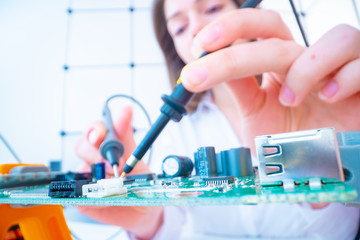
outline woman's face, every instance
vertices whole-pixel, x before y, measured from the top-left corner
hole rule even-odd
[[[181,59],[182,59],[186,64],[196,59],[191,55],[191,47],[195,36],[201,29],[213,20],[231,10],[236,9],[236,5],[230,0],[165,0],[164,6],[164,10],[167,23],[167,27],[175,45],[176,50]]]

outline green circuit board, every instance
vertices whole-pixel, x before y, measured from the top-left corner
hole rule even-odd
[[[202,179],[196,178],[157,179],[148,181],[137,181],[124,185],[127,189],[127,193],[119,195],[102,198],[89,198],[85,197],[63,198],[52,198],[48,196],[48,185],[44,185],[35,187],[25,187],[0,190],[0,203],[23,204],[87,205],[116,206],[188,206],[211,205],[230,205],[247,204],[270,203],[333,202],[347,202],[352,200],[357,197],[357,193],[355,189],[342,182],[330,179],[322,179],[320,186],[314,186],[304,183],[288,188],[280,185],[276,186],[260,186],[256,176],[236,178],[234,182],[218,184],[206,182]]]

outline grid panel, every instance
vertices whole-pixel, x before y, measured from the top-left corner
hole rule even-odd
[[[126,8],[130,6],[130,0],[70,0],[70,4],[69,4],[71,8],[80,9],[95,9],[99,10],[100,9],[104,9],[109,8],[107,9],[120,8]]]
[[[143,0],[113,1],[109,0],[103,1],[72,0],[69,5],[68,46],[66,54],[67,77],[64,84],[63,129],[65,134],[78,133],[85,129],[85,125],[100,117],[100,112],[105,99],[115,93],[126,93],[136,98],[143,104],[150,114],[153,121],[157,118],[161,104],[160,96],[164,93],[169,93],[170,89],[166,84],[167,74],[163,64],[163,58],[157,45],[152,28],[150,7],[153,1]],[[359,8],[359,0],[338,1],[334,0],[294,0],[302,24],[311,45],[315,42],[321,34],[334,25],[342,21],[354,23],[356,19],[355,9],[349,5],[356,2]],[[304,44],[303,40],[288,0],[268,1],[262,1],[261,8],[272,9],[280,13],[283,19],[291,30],[297,42]],[[147,123],[142,112],[134,105],[134,119],[133,123],[136,128],[142,129],[147,127]],[[113,117],[118,115],[124,103],[122,99],[111,104],[111,108],[114,112]],[[351,11],[349,15],[338,17],[338,12]],[[88,103],[92,108],[86,107]],[[325,13],[321,13],[328,9]]]
[[[75,11],[70,14],[69,38],[68,55],[68,63],[70,66],[75,65],[92,65],[115,64],[121,64],[128,63],[128,59],[130,58],[130,38],[129,33],[130,15],[128,11],[124,10],[125,11],[101,11],[79,12]]]
[[[147,10],[135,10],[133,15],[134,19],[134,25],[132,29],[133,33],[133,41],[134,61],[137,63],[147,64],[148,63],[162,63],[164,60],[160,48],[157,43],[154,32],[152,22],[151,12],[148,8]]]
[[[65,123],[64,128],[68,131],[82,131],[87,129],[94,120],[101,118],[101,110],[106,99],[110,96],[117,93],[131,94],[130,69],[122,67],[124,68],[104,69],[99,69],[93,68],[72,70],[67,73],[66,85],[65,92],[66,90],[65,109]]]

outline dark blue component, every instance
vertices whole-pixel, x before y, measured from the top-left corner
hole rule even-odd
[[[213,147],[200,147],[197,152],[194,153],[196,175],[200,176],[201,178],[205,178],[215,176],[217,176],[217,168],[216,159],[215,148]]]
[[[91,164],[91,167],[92,181],[95,182],[102,179],[105,179],[106,175],[105,170],[105,163],[101,162],[99,163],[97,163]]]
[[[250,176],[254,174],[253,170],[251,157],[250,150],[249,148],[241,147],[239,148],[235,148],[224,151],[221,151],[221,157],[222,173],[223,176],[228,176],[241,177]]]

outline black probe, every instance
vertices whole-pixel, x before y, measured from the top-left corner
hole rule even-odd
[[[113,127],[113,123],[110,110],[107,104],[109,102],[107,101],[104,106],[102,112],[103,122],[106,128],[107,132],[106,138],[104,140],[100,146],[100,152],[103,158],[109,161],[113,168],[114,173],[115,177],[119,176],[118,170],[119,160],[123,154],[124,152],[124,148],[122,144],[117,138],[115,134],[115,131]]]
[[[175,121],[175,122],[179,122],[186,113],[186,109],[185,108],[195,94],[186,90],[181,82],[180,77],[178,81],[179,82],[173,91],[170,96],[166,95],[161,96],[164,103],[160,110],[161,114],[157,120],[152,126],[146,135],[140,143],[126,162],[121,177],[125,177],[125,174],[130,173],[138,161],[142,159],[142,158],[153,143],[170,120],[171,119]],[[263,0],[248,0],[239,7],[241,8],[254,8]],[[199,58],[200,58],[208,54],[208,52],[204,51]]]

